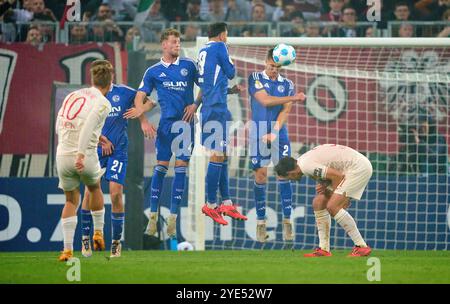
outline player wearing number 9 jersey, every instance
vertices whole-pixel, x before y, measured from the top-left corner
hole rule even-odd
[[[207,200],[201,211],[206,215],[210,217],[219,224],[226,225],[229,223],[223,219],[222,214],[227,215],[235,219],[244,220],[248,218],[239,213],[236,207],[229,198],[228,171],[226,159],[226,150],[228,138],[227,122],[231,121],[231,115],[228,109],[227,104],[228,80],[234,78],[236,70],[233,63],[230,58],[226,44],[227,38],[227,23],[216,23],[209,26],[208,33],[209,40],[207,44],[201,48],[198,55],[199,77],[198,82],[201,90],[202,106],[200,115],[200,119],[202,134],[201,140],[204,147],[211,151],[211,155],[206,176]],[[218,207],[216,202],[217,198],[217,192],[219,185],[223,203]]]
[[[56,157],[56,161],[59,180],[59,187],[64,190],[66,201],[62,213],[62,224],[64,240],[64,250],[59,257],[59,261],[65,261],[73,257],[73,239],[77,223],[77,218],[76,214],[80,198],[79,188],[80,180],[86,185],[90,194],[90,203],[94,208],[98,205],[103,206],[103,195],[100,185],[100,178],[104,172],[100,167],[97,153],[97,147],[102,128],[111,109],[111,105],[105,97],[111,86],[113,66],[107,60],[97,60],[92,63],[90,72],[93,86],[73,92],[66,97],[58,114],[56,125],[56,132],[58,136],[58,143]]]

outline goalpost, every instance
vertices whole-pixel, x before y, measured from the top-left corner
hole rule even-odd
[[[349,210],[357,222],[363,236],[374,249],[450,249],[450,213],[448,205],[450,198],[448,155],[450,139],[450,38],[284,38],[280,37],[258,38],[239,38],[229,37],[228,42],[230,55],[236,67],[237,75],[230,85],[238,83],[247,87],[247,78],[253,72],[263,70],[267,50],[281,42],[296,47],[297,57],[295,63],[281,69],[280,74],[294,81],[296,92],[303,91],[308,96],[305,102],[294,105],[287,121],[293,158],[319,144],[334,143],[349,146],[365,154],[372,162],[375,172],[361,201],[353,202]],[[245,124],[251,118],[248,93],[228,96],[228,106],[233,115],[231,155],[228,160],[231,198],[249,218],[245,223],[227,218],[229,225],[220,227],[200,212],[205,200],[205,178],[208,160],[200,143],[200,131],[197,123],[195,145],[189,171],[189,189],[187,227],[187,240],[193,243],[196,250],[215,249],[254,249],[262,247],[256,240],[256,214],[253,197],[253,175],[246,141]],[[292,218],[295,234],[294,248],[312,248],[318,244],[314,218],[311,204],[315,193],[314,182],[304,176],[299,183],[293,183],[293,203]],[[268,170],[267,201],[267,227],[270,238],[263,248],[281,249],[287,246],[282,240],[281,205],[272,165]],[[348,247],[353,245],[342,229],[337,228],[333,220],[331,235],[332,248]],[[207,37],[197,37],[197,50],[207,42]],[[420,142],[416,143],[415,131]]]

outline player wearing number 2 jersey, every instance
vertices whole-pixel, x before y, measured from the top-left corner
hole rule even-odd
[[[266,201],[267,168],[271,161],[275,166],[282,157],[291,155],[291,151],[286,122],[293,102],[302,101],[306,98],[302,92],[295,94],[293,82],[279,74],[280,66],[273,61],[273,48],[267,52],[264,71],[252,73],[248,79],[248,88],[254,125],[250,129],[251,161],[252,167],[255,172],[254,194],[256,206],[257,220],[257,240],[264,243],[267,237],[266,228],[266,219],[265,215]],[[282,205],[283,215],[283,239],[288,242],[294,239],[291,220],[292,192],[290,181],[279,177],[278,182]]]
[[[90,194],[89,204],[94,211],[99,206],[103,207],[103,195],[100,185],[100,179],[104,172],[100,167],[97,152],[97,147],[102,128],[111,109],[111,105],[105,97],[111,86],[113,67],[107,60],[97,60],[92,63],[91,70],[92,87],[75,91],[66,97],[58,114],[56,125],[56,132],[58,136],[58,142],[56,160],[60,188],[64,190],[66,202],[62,212],[62,224],[64,240],[64,250],[59,257],[59,261],[65,261],[73,257],[73,239],[77,223],[77,218],[76,214],[80,195],[79,188],[80,180],[86,185]]]

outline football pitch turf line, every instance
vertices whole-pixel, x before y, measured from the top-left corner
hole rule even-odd
[[[206,284],[233,283],[288,283],[355,283],[359,284],[390,283],[450,283],[450,251],[396,251],[374,250],[371,256],[379,258],[381,265],[381,282],[371,282],[367,281],[367,272],[374,264],[367,265],[368,258],[347,258],[348,250],[334,250],[333,257],[321,258],[303,258],[303,253],[311,251],[297,250],[221,250],[219,251],[189,252],[161,251],[123,251],[121,258],[108,260],[109,252],[95,252],[91,258],[83,258],[80,252],[75,252],[75,257],[80,259],[81,281],[76,283],[171,283],[178,284],[195,283]],[[66,273],[73,266],[57,261],[58,252],[0,252],[0,283],[69,283],[66,278]]]

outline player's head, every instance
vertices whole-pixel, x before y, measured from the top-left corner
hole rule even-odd
[[[214,39],[214,40],[223,42],[227,43],[227,37],[228,33],[227,28],[227,24],[223,22],[219,22],[221,23],[215,23],[210,25],[208,29],[208,37],[210,40]]]
[[[91,74],[91,81],[94,86],[100,89],[109,91],[109,89],[112,83],[113,73],[113,67],[111,63],[107,60],[96,60],[92,62],[90,70]]]
[[[295,159],[291,157],[283,157],[278,163],[275,167],[275,171],[278,176],[284,178],[291,180],[299,180],[302,176],[302,172]]]
[[[167,28],[169,29],[164,30],[161,36],[160,40],[163,53],[163,56],[169,56],[173,58],[178,57],[180,52],[181,46],[180,36],[180,32],[175,29],[171,28]]]
[[[265,71],[268,77],[273,79],[277,77],[278,77],[281,66],[280,64],[276,64],[273,59],[273,54],[274,48],[271,48],[267,53],[266,59],[265,62]]]

